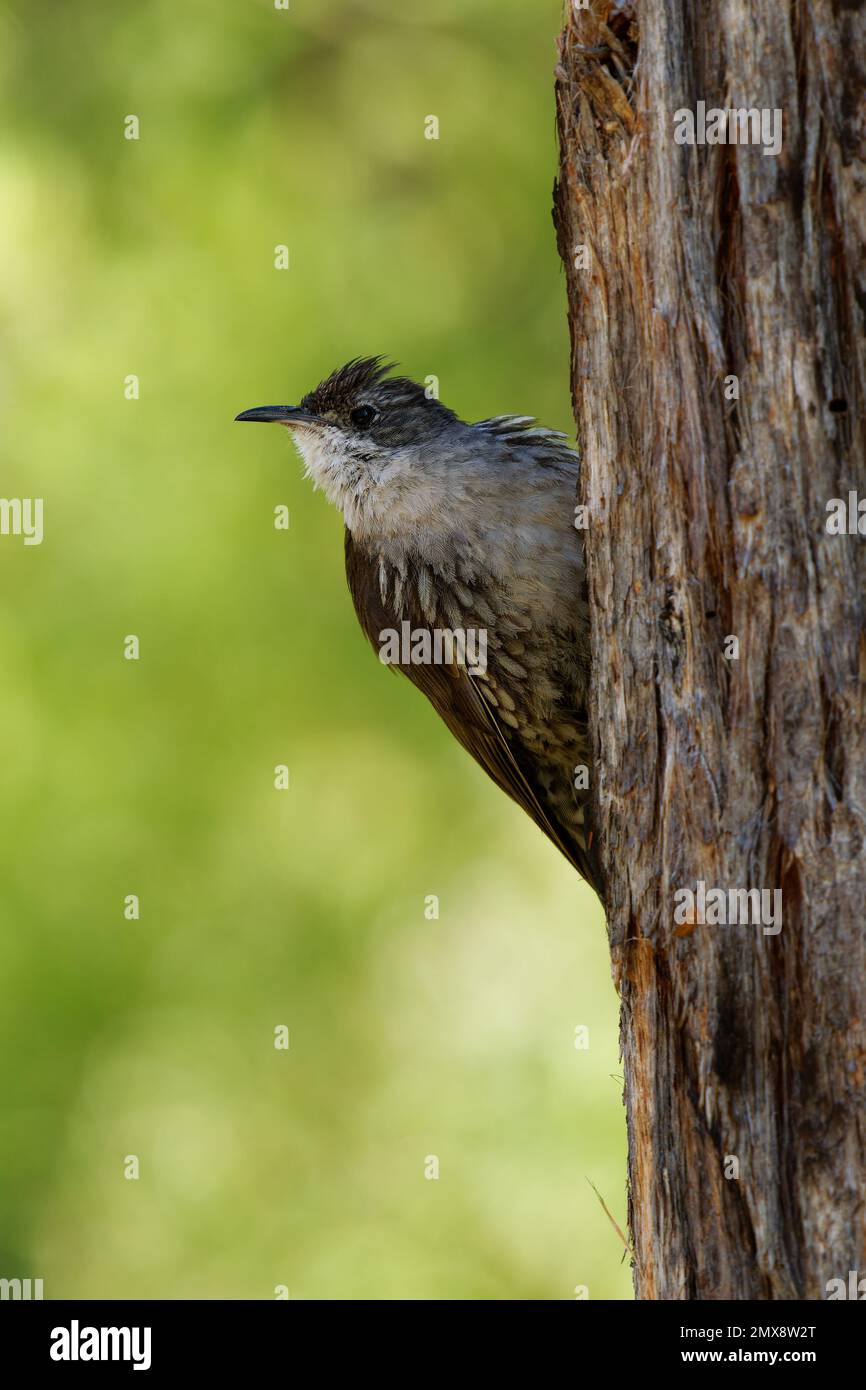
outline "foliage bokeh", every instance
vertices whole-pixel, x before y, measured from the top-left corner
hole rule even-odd
[[[0,234],[3,433],[0,494],[45,499],[45,543],[0,538],[3,811],[0,1048],[0,1276],[42,1277],[49,1297],[269,1298],[281,1283],[297,1298],[550,1298],[631,1296],[627,1259],[588,1179],[624,1226],[624,1135],[615,1002],[600,909],[537,829],[483,777],[409,685],[379,667],[358,631],[344,583],[340,518],[309,487],[283,434],[232,423],[238,409],[299,395],[352,355],[385,352],[418,378],[437,374],[443,398],[467,418],[523,411],[570,432],[565,297],[549,212],[555,157],[552,86],[558,7],[515,0],[291,0],[291,7],[214,0],[32,4],[11,0],[0,9]],[[273,766],[290,765],[290,791],[273,790]],[[141,660],[123,660],[123,638],[139,635]],[[273,507],[290,506],[290,531],[273,529]],[[141,921],[122,916],[129,893],[141,895]],[[274,1050],[273,1028],[290,1027],[290,1051]],[[127,114],[140,116],[140,140],[122,138]],[[290,246],[290,270],[274,270],[276,244]],[[424,897],[439,894],[440,920],[425,920]],[[127,1154],[139,1155],[141,1179],[124,1180]],[[440,140],[424,140],[425,115],[440,119]],[[440,1180],[424,1180],[427,1154],[440,1157]],[[127,374],[140,377],[140,399],[124,399]],[[589,1026],[590,1049],[574,1048],[576,1026]]]

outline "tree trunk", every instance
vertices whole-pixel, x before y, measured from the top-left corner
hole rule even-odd
[[[596,833],[605,865],[612,966],[620,997],[629,1147],[629,1209],[637,1296],[646,1299],[823,1299],[830,1280],[866,1275],[864,842],[866,739],[863,704],[865,535],[857,534],[855,491],[866,500],[866,264],[866,5],[857,0],[590,0],[586,9],[573,2],[562,37],[557,92],[561,162],[554,214],[568,287],[574,409],[581,443],[594,670],[591,717],[595,755]],[[781,110],[782,150],[765,155],[760,144],[679,144],[677,110],[709,107]],[[757,925],[730,922],[745,889],[770,890]],[[853,507],[854,534],[834,534],[833,498]],[[781,931],[771,921],[774,889],[781,891]],[[722,889],[729,924],[713,923],[721,897]]]

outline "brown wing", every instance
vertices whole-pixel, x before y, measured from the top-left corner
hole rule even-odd
[[[481,694],[466,667],[455,663],[450,665],[417,664],[401,665],[397,668],[427,697],[454,736],[502,790],[520,806],[560,850],[578,872],[592,882],[595,877],[590,855],[582,851],[546,811],[532,784],[532,769],[522,765],[519,748],[515,749],[496,718],[494,711]],[[377,653],[380,648],[380,633],[385,629],[398,627],[403,618],[408,618],[414,628],[430,628],[422,616],[408,611],[398,616],[382,602],[375,566],[368,555],[356,546],[347,529],[345,541],[347,579],[360,625]]]

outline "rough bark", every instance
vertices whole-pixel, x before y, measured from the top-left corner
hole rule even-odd
[[[637,1296],[649,1299],[822,1299],[830,1279],[866,1274],[866,964],[864,942],[866,739],[863,704],[865,535],[828,535],[828,500],[866,497],[866,7],[858,0],[589,0],[589,10],[570,7],[561,41],[557,96],[561,160],[554,215],[567,278],[575,417],[581,442],[594,667],[592,710],[599,840],[605,865],[612,966],[620,997],[629,1148],[629,1205]],[[753,145],[678,145],[673,114],[701,100],[709,107],[781,108],[784,144],[775,158]],[[699,883],[724,889],[782,889],[782,929],[675,921],[675,892]],[[729,377],[738,377],[739,399],[725,399]]]

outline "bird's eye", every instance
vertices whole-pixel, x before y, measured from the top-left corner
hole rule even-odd
[[[374,407],[368,404],[363,404],[352,410],[350,418],[355,427],[362,430],[368,427],[376,417],[378,413]]]

